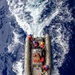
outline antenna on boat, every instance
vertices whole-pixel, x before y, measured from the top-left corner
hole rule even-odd
[[[33,38],[34,36],[34,31],[33,33]]]

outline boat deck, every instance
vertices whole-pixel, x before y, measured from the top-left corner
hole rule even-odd
[[[51,57],[50,44],[50,38],[48,34],[43,38],[43,37],[36,38],[32,38],[34,39],[40,43],[42,40],[45,44],[45,49],[42,48],[38,46],[37,48],[34,47],[32,42],[29,42],[31,41],[27,38],[26,37],[25,51],[25,75],[41,75],[41,73],[44,73],[42,75],[51,75]],[[40,58],[38,57],[37,56],[38,60],[42,58],[41,57],[44,57],[45,61],[44,59],[44,62],[37,62],[33,61],[33,56],[35,53],[39,53],[40,55]],[[45,64],[49,66],[49,70],[44,72],[43,67]],[[34,55],[34,57],[35,57],[35,56]],[[35,61],[35,58],[34,59]]]

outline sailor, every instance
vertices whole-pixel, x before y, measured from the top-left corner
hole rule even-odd
[[[49,70],[49,66],[48,65],[44,65],[43,68],[44,71],[40,74],[37,75],[42,75],[47,71]]]
[[[41,57],[39,53],[35,53],[33,56],[33,61],[36,62],[44,62],[44,57]]]
[[[38,47],[39,45],[38,41],[34,40],[33,43],[34,47]]]
[[[44,65],[43,68],[44,71],[48,71],[49,70],[49,66],[48,65]]]
[[[32,35],[31,33],[30,35],[28,35],[29,40],[32,41],[33,40]]]
[[[40,48],[44,49],[45,48],[45,44],[42,40],[42,42],[40,42]]]
[[[33,56],[33,60],[34,62],[38,62],[40,59],[40,55],[37,53],[36,52]]]

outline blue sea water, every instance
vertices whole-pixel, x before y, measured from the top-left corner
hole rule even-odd
[[[73,21],[70,23],[72,32],[71,35],[69,42],[69,47],[70,45],[69,49],[70,49],[68,54],[67,54],[65,58],[66,58],[65,62],[63,63],[62,67],[59,68],[60,72],[61,75],[75,75],[75,64],[74,66],[75,62],[75,21]],[[71,0],[67,1],[69,2],[69,9],[73,10],[72,11],[71,13],[74,18],[75,18],[75,3],[74,5],[75,1],[75,0]]]
[[[19,21],[24,19],[23,18],[23,17],[27,18],[25,19],[28,23],[29,24],[33,25],[29,27],[33,28],[35,33],[35,27],[36,29],[38,24],[41,25],[45,18],[49,16],[51,17],[52,14],[54,14],[56,8],[60,7],[60,13],[56,14],[59,16],[54,17],[54,19],[49,21],[51,21],[50,23],[48,20],[48,17],[47,19],[48,23],[45,24],[49,24],[44,26],[44,22],[43,24],[44,28],[42,29],[44,30],[40,32],[44,34],[49,33],[51,37],[52,42],[51,40],[52,54],[52,75],[75,75],[75,0],[65,0],[65,1],[62,6],[57,6],[58,4],[57,0],[54,1],[50,0],[49,1],[45,3],[46,8],[42,13],[40,16],[39,15],[39,13],[37,13],[36,14],[37,10],[35,10],[36,12],[33,13],[32,10],[37,8],[44,0],[37,0],[39,1],[32,0],[36,3],[34,4],[29,2],[29,5],[27,2],[27,8],[25,12],[25,14],[18,15],[20,19]],[[17,8],[19,8],[17,4],[17,2],[19,0],[10,0],[10,2],[8,5],[9,0],[0,0],[0,75],[24,75],[24,66],[23,68],[24,62],[24,42],[27,35],[26,28],[24,31],[24,26],[23,25],[22,22],[24,23],[24,21],[22,21],[20,24],[16,19],[13,13],[17,14],[21,12],[17,12],[15,13],[16,10],[13,6],[12,2],[15,1],[16,7]],[[64,19],[62,20],[60,20],[59,15]],[[34,29],[33,27],[34,23],[35,25],[36,24]],[[67,10],[67,9],[71,11],[69,13]],[[44,7],[40,7],[42,11],[42,9]],[[28,1],[24,0],[25,3]],[[34,8],[31,10],[29,9],[32,8]],[[68,5],[67,7],[66,9],[66,5]],[[39,17],[39,20],[38,19],[38,15]],[[23,11],[25,10],[20,10]],[[61,37],[62,39],[59,38]],[[60,1],[62,0],[58,0]],[[29,6],[30,8],[28,8]],[[64,8],[65,6],[65,10]],[[18,10],[20,9],[16,9]],[[38,27],[40,27],[39,25]],[[48,3],[49,2],[51,3]],[[30,14],[31,13],[33,14]],[[35,17],[34,15],[35,14]],[[39,32],[39,29],[38,30]]]

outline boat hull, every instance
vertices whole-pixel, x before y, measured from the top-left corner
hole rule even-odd
[[[33,56],[34,51],[35,49],[31,47],[32,44],[28,38],[29,37],[26,37],[25,46],[25,62],[24,63],[25,75],[39,75],[37,74],[42,72],[42,68],[41,70],[42,66],[42,64],[41,63],[37,63],[38,66],[41,66],[37,68],[36,66],[37,65],[32,62]],[[40,42],[42,40],[44,40],[45,44],[45,64],[48,65],[49,65],[49,70],[42,75],[51,75],[51,55],[50,42],[50,37],[47,33],[46,35],[43,39],[43,37],[40,37],[34,38]],[[41,51],[39,48],[38,51],[39,53],[39,49]],[[36,49],[36,51],[37,51],[37,50]]]

